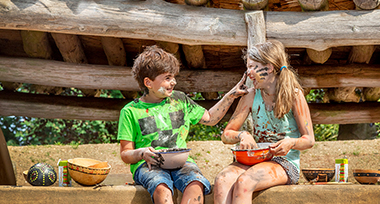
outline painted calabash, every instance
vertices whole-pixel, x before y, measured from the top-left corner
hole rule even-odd
[[[49,186],[55,183],[57,179],[57,174],[53,167],[50,165],[46,163],[38,163],[34,165],[28,170],[28,171],[26,179],[28,183],[34,186]]]

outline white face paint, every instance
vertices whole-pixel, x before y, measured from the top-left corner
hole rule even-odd
[[[158,91],[159,92],[162,94],[165,94],[166,90],[164,87],[160,87]]]

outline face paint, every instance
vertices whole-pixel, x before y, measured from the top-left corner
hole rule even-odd
[[[159,92],[162,94],[165,94],[166,89],[164,87],[160,87],[158,91]]]
[[[256,71],[258,75],[259,75],[261,80],[264,80],[267,75],[268,77],[268,72],[269,68],[267,67],[265,67]]]

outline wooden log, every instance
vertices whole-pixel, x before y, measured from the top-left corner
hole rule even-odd
[[[329,9],[329,4],[328,0],[298,0],[299,3],[301,7],[302,11],[328,11]]]
[[[0,116],[22,116],[42,118],[78,119],[85,120],[96,120],[117,121],[119,118],[119,113],[122,107],[131,100],[120,99],[96,98],[60,96],[36,94],[31,94],[0,91],[0,108]],[[347,103],[333,104],[313,103],[309,104],[313,124],[341,124],[364,123],[369,123],[380,122],[380,103],[374,102],[366,102],[362,103]],[[196,102],[207,109],[212,107],[217,101],[198,101]],[[236,106],[238,101],[236,100],[222,121],[227,121],[231,116]]]
[[[329,89],[327,90],[324,96],[323,101],[327,103],[332,102],[356,102],[356,103],[360,102],[363,98],[362,92],[355,87],[338,87],[340,88],[335,88]]]
[[[76,63],[80,63],[80,64],[84,63],[86,64],[87,63],[87,59],[84,52],[82,45],[78,36],[58,33],[53,33],[51,34],[54,39],[57,46],[65,62]]]
[[[363,93],[365,101],[378,101],[380,98],[380,87],[366,87],[364,88],[363,89]]]
[[[128,103],[132,100],[125,99],[95,98],[82,97],[60,96],[37,94],[18,93],[16,92],[0,91],[0,108],[0,116],[23,116],[40,118],[61,119],[99,120],[116,121],[119,119],[120,110]],[[196,102],[207,109],[209,109],[218,102],[216,101],[206,101],[198,101]],[[230,109],[222,121],[227,121],[229,117],[231,117],[233,110]],[[237,104],[237,101],[230,107],[235,108]]]
[[[205,58],[203,53],[202,46],[198,45],[193,46],[187,45],[182,45],[182,49],[186,59],[187,65],[189,68],[194,69],[198,69],[202,68],[203,69],[207,68],[206,65]]]
[[[102,37],[101,39],[104,50],[108,60],[108,64],[110,65],[119,66],[125,66],[127,63],[126,54],[125,50],[124,45],[121,39],[117,38],[106,37]],[[137,97],[138,93],[135,91],[121,91],[122,95],[127,99],[133,99]]]
[[[168,52],[173,54],[178,60],[181,64],[182,63],[181,60],[181,55],[179,51],[179,45],[177,43],[165,42],[161,41],[157,41],[156,44],[158,46]]]
[[[376,9],[380,4],[380,0],[353,0],[353,1],[355,4],[357,8],[357,9],[368,10]]]
[[[48,37],[48,35],[46,32],[32,31],[21,31],[21,35],[23,40],[23,43],[24,51],[31,57],[46,59],[52,59],[53,53]],[[34,92],[44,94],[53,94],[58,95],[63,92],[63,88],[62,87],[58,87],[34,84],[31,88]]]
[[[52,37],[53,37],[60,52],[65,62],[84,64],[87,64],[88,62],[83,49],[82,44],[78,36],[76,35],[72,35],[57,33],[52,33]],[[85,96],[90,97],[99,97],[101,93],[101,89],[90,89],[80,88],[80,89]]]
[[[214,100],[218,99],[219,95],[218,92],[202,92],[201,95],[207,100]]]
[[[266,0],[242,0],[242,2],[244,9],[249,10],[265,10],[265,8],[267,8],[266,11],[268,8],[268,2],[270,1]]]
[[[210,1],[206,0],[185,0],[185,3],[188,5],[197,6],[201,6],[205,5]]]
[[[107,89],[133,91],[140,91],[140,90],[132,75],[130,67],[83,64],[75,64],[56,61],[36,59],[32,58],[22,58],[0,57],[0,81],[27,83],[52,86],[94,89]],[[321,88],[344,87],[380,87],[380,64],[367,65],[363,64],[349,65],[317,65],[307,66],[293,65],[298,71],[303,88]],[[245,69],[222,70],[199,70],[195,71],[189,70],[181,70],[176,79],[178,83],[175,88],[185,92],[210,92],[229,91],[241,78],[245,70]]]
[[[3,89],[9,91],[15,91],[22,86],[22,83],[10,82],[2,81],[4,82],[1,82]]]
[[[329,48],[323,51],[318,51],[313,49],[307,48],[306,50],[309,57],[312,61],[316,63],[323,64],[328,60],[332,53],[332,48]]]
[[[126,61],[126,54],[125,50],[124,45],[121,39],[117,38],[107,37],[102,37],[101,40],[103,48],[108,60],[108,64],[110,65],[121,66],[125,66],[127,62]]]
[[[351,63],[369,63],[373,54],[375,50],[375,46],[373,45],[366,45],[364,46],[353,46],[351,51],[349,55],[348,62]]]
[[[24,50],[30,57],[33,57],[45,59],[52,59],[53,52],[50,43],[48,39],[48,35],[46,32],[32,31],[21,31],[21,35],[23,40],[23,44]]]
[[[144,39],[173,42],[181,44],[198,45],[224,45],[245,46],[247,37],[246,26],[244,19],[246,11],[200,7],[191,7],[184,5],[177,5],[159,0],[137,1],[130,1],[126,3],[122,0],[94,1],[83,3],[83,9],[76,13],[64,2],[57,0],[45,0],[43,4],[32,4],[26,0],[20,0],[17,5],[21,8],[29,8],[20,10],[14,9],[7,11],[0,10],[0,29],[29,30],[71,34],[106,36],[111,37]],[[265,12],[267,39],[276,39],[280,41],[287,47],[293,47],[310,48],[321,51],[331,47],[344,46],[380,44],[380,35],[378,31],[380,26],[380,11],[333,11],[306,13],[300,12]]]

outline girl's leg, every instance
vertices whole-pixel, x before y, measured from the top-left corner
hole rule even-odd
[[[153,194],[154,203],[157,204],[165,203],[166,204],[173,204],[172,193],[172,192],[169,187],[165,184],[159,184],[156,188]]]
[[[181,202],[181,204],[202,204],[204,203],[204,199],[203,190],[204,187],[202,183],[198,181],[194,181],[187,185],[187,186],[184,191],[183,194]]]
[[[234,185],[238,177],[247,170],[250,166],[248,166],[235,162],[228,166],[223,170],[219,173],[215,179],[214,186],[214,203],[217,204],[228,204],[232,202],[232,196],[234,189]]]
[[[231,203],[252,203],[252,193],[256,191],[262,190],[271,187],[279,185],[283,185],[287,183],[289,178],[282,166],[277,163],[273,161],[269,161],[267,162],[263,162],[255,165],[250,168],[240,176],[237,180],[235,184],[232,198],[233,202]]]

